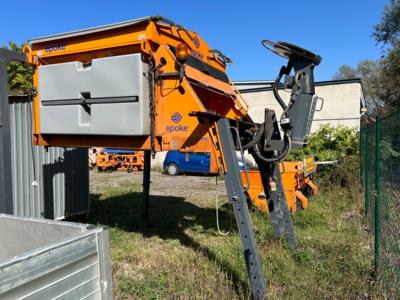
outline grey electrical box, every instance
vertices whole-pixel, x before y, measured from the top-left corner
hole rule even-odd
[[[89,64],[84,64],[79,61],[39,66],[39,72],[40,124],[40,130],[42,134],[68,134],[91,135],[113,135],[136,136],[149,135],[149,100],[148,91],[149,87],[147,77],[148,65],[142,62],[140,54],[124,55],[95,59]]]

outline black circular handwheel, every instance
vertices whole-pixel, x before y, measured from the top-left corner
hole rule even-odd
[[[179,169],[177,165],[173,163],[171,163],[167,165],[166,169],[166,173],[171,176],[177,176],[179,173]]]
[[[280,41],[276,42],[277,43],[267,40],[263,40],[262,45],[274,53],[282,57],[289,59],[295,59],[296,57],[300,57],[311,62],[316,65],[319,65],[322,59],[320,56],[310,51],[293,44],[285,42]]]

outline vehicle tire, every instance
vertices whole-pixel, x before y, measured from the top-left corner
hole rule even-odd
[[[179,173],[179,169],[177,165],[173,163],[170,163],[166,168],[166,173],[171,176],[177,176]]]

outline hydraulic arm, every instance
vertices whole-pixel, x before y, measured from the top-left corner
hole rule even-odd
[[[284,159],[293,146],[301,146],[305,143],[311,120],[314,94],[313,69],[320,62],[320,58],[308,51],[287,43],[264,42],[271,50],[288,59],[288,65],[283,67],[275,83],[277,99],[285,110],[278,121],[273,110],[266,110],[264,124],[254,123],[247,112],[248,106],[226,75],[226,64],[232,61],[219,51],[209,47],[197,33],[162,17],[157,16],[45,37],[32,39],[24,50],[30,63],[34,66],[34,105],[33,140],[37,145],[86,147],[93,146],[126,148],[145,151],[144,205],[147,216],[149,189],[149,161],[151,152],[174,150],[212,152],[219,170],[224,174],[229,201],[233,205],[251,284],[252,294],[255,299],[265,298],[267,293],[247,205],[245,190],[238,165],[236,151],[248,150],[254,157],[259,167],[265,192],[267,196],[272,225],[276,236],[286,235],[292,248],[297,245],[293,226],[282,187],[279,170],[276,163]],[[287,78],[285,85],[293,90],[288,105],[279,97],[278,88],[283,74]],[[292,68],[296,74],[290,76]]]

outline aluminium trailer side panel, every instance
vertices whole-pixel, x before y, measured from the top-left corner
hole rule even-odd
[[[50,147],[46,148],[32,145],[32,120],[31,99],[26,96],[9,96],[10,108],[11,154],[13,202],[13,214],[19,216],[54,219],[61,219],[73,215],[89,212],[89,186],[88,153],[86,149]]]
[[[0,214],[0,239],[5,242],[0,245],[0,299],[93,299],[113,299],[112,281],[107,229],[88,225],[53,221],[23,218]]]

